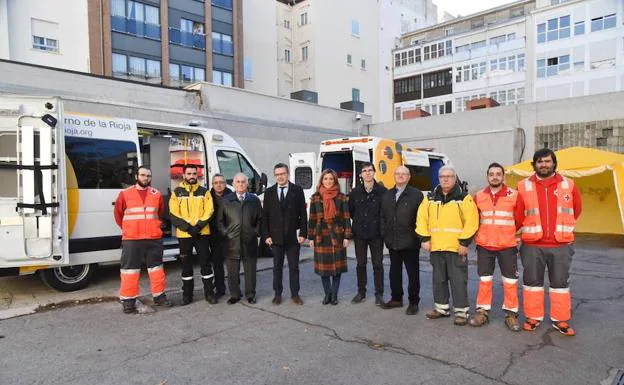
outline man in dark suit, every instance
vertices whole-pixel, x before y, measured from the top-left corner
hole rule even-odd
[[[286,255],[288,261],[290,286],[292,302],[298,305],[304,304],[299,295],[299,266],[300,246],[307,237],[307,215],[303,190],[300,186],[289,182],[289,167],[283,163],[279,163],[274,166],[274,172],[276,183],[265,192],[262,225],[263,235],[266,239],[265,243],[271,247],[273,254],[274,276],[273,285],[275,296],[272,301],[276,306],[282,302],[284,256]]]

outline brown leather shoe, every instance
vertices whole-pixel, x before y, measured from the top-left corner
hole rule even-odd
[[[272,300],[272,304],[276,305],[280,305],[282,301],[282,299],[281,295],[275,295],[273,299]]]
[[[505,325],[512,331],[517,332],[521,331],[521,327],[519,321],[518,314],[513,312],[507,312],[506,316],[505,317]]]
[[[489,323],[489,316],[487,310],[482,309],[478,309],[476,313],[472,318],[470,321],[470,325],[475,327],[479,327]]]
[[[465,316],[455,316],[454,323],[454,325],[459,326],[464,326],[468,324],[468,317],[467,315]]]
[[[292,300],[293,304],[299,305],[303,305],[303,302],[299,296],[296,296],[292,297]]]
[[[434,309],[426,313],[426,318],[429,319],[435,319],[446,318],[450,316],[450,314],[444,314]]]
[[[381,307],[384,309],[388,309],[399,308],[403,306],[403,305],[402,301],[392,300],[390,300],[382,305]]]

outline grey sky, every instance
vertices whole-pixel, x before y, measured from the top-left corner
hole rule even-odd
[[[465,16],[502,5],[514,2],[515,0],[432,0],[438,7],[439,15],[441,10],[447,11],[448,12],[455,16],[460,15]]]

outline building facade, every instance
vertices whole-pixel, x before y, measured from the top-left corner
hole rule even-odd
[[[532,58],[529,64],[528,90],[532,93],[531,100],[542,101],[620,91],[624,91],[624,0],[574,0],[570,1],[552,0],[537,0],[537,6],[528,19],[529,37],[533,47]]]
[[[392,73],[391,52],[398,44],[401,33],[412,29],[434,24],[437,19],[437,9],[431,0],[387,0],[381,1],[363,0],[320,1],[304,0],[275,0],[274,18],[259,17],[267,14],[266,2],[245,2],[245,14],[255,15],[255,18],[245,17],[245,61],[246,65],[245,88],[260,92],[285,97],[292,97],[333,107],[348,109],[373,115],[374,122],[392,119]],[[271,74],[276,73],[275,82]]]
[[[58,1],[14,0],[0,0],[0,59],[17,61],[55,67],[84,72],[89,72],[90,65],[88,20],[84,17],[68,17],[67,8],[71,8],[76,14],[87,15],[87,3],[82,0],[67,0],[61,8]]]
[[[0,58],[73,70],[107,76],[169,86],[180,87],[199,81],[207,81],[228,86],[243,87],[242,0],[70,0],[66,1],[0,0]]]
[[[526,16],[536,7],[533,0],[519,1],[472,15],[455,19],[427,28],[404,34],[401,39],[401,47],[393,51],[394,65],[394,120],[425,115],[435,115],[463,111],[470,100],[491,98],[503,105],[523,103],[525,99],[527,64],[527,37]]]

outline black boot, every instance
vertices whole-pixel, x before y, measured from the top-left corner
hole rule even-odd
[[[187,280],[183,280],[183,287],[182,306],[188,305],[188,304],[192,303],[193,299],[194,282],[193,279]]]
[[[333,293],[331,296],[331,304],[333,305],[337,305],[338,303],[337,293]]]
[[[218,302],[215,296],[214,291],[213,279],[211,278],[205,279],[207,278],[202,278],[203,285],[204,291],[204,297],[206,301],[210,304],[215,304]]]
[[[121,301],[122,303],[123,309],[123,313],[130,314],[132,314],[136,312],[136,299],[132,298],[133,299],[126,299]]]
[[[332,295],[330,294],[326,294],[322,302],[323,305],[326,305],[330,303],[332,298]]]

